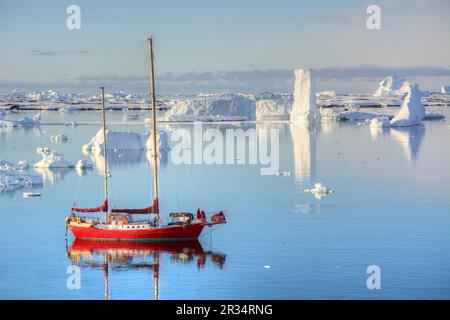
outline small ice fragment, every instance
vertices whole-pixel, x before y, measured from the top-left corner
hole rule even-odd
[[[283,172],[279,172],[275,175],[280,176],[291,176],[292,174],[291,172],[287,171],[281,171]]]
[[[91,168],[93,167],[92,163],[86,160],[78,160],[76,164],[75,163],[75,168],[80,169],[84,169]]]
[[[129,121],[138,120],[140,117],[140,115],[136,114],[129,114],[131,115],[126,115],[122,117],[123,121]]]
[[[379,128],[386,127],[390,126],[390,119],[387,117],[383,116],[381,117],[377,117],[371,120],[370,121],[370,127],[375,128]]]
[[[50,137],[50,141],[55,142],[63,142],[68,140],[68,137],[66,135],[62,134],[57,134],[59,135],[53,135]]]
[[[27,161],[25,160],[19,160],[17,164],[17,168],[21,171],[29,169],[29,165]]]
[[[271,269],[271,265],[264,265],[263,267],[266,269]]]
[[[311,189],[305,189],[304,192],[309,192],[314,195],[315,198],[319,200],[323,198],[325,196],[329,194],[334,193],[334,190],[331,189],[327,187],[327,186],[320,182],[316,183],[315,183],[313,188]]]
[[[40,197],[41,195],[40,193],[34,192],[24,192],[23,195],[24,198],[33,197]]]

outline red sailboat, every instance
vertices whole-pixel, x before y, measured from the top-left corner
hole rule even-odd
[[[73,207],[66,221],[67,228],[71,230],[76,238],[88,240],[127,241],[176,241],[198,239],[204,227],[226,223],[225,215],[222,211],[212,215],[210,221],[207,221],[205,212],[197,208],[196,217],[190,212],[178,212],[170,213],[171,221],[165,225],[161,224],[158,196],[158,156],[156,127],[157,127],[155,90],[154,79],[153,52],[152,39],[148,38],[150,70],[150,84],[152,101],[153,147],[152,157],[154,172],[154,199],[152,204],[146,208],[136,209],[115,209],[109,210],[108,201],[108,174],[106,118],[104,95],[104,87],[101,88],[102,100],[102,117],[104,141],[103,147],[104,157],[104,188],[105,198],[103,204],[94,208],[83,208]],[[87,217],[82,215],[82,213],[104,212],[104,219]],[[147,220],[136,220],[135,215],[146,215]]]

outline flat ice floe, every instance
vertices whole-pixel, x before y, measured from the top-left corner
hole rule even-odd
[[[151,150],[153,143],[153,137],[152,133],[145,133],[143,134],[131,132],[112,131],[108,129],[106,130],[107,140],[107,144],[108,150]],[[103,154],[104,140],[103,129],[100,129],[97,133],[91,140],[89,143],[83,146],[83,153],[91,153],[97,155]],[[161,150],[168,150],[169,148],[167,132],[163,131],[158,131],[157,140],[157,147]]]

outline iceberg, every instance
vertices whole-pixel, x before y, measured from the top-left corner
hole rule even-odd
[[[261,99],[256,102],[256,120],[273,119],[287,119],[289,116],[289,109],[290,101],[282,96],[278,96],[270,99]]]
[[[36,152],[42,156],[42,160],[38,162],[33,165],[34,168],[70,168],[75,167],[71,164],[64,160],[64,159],[63,155],[59,154],[54,151],[53,151],[46,147],[40,147],[36,149]]]
[[[390,125],[400,127],[411,126],[419,124],[423,120],[425,116],[425,111],[422,105],[421,100],[422,95],[417,84],[409,85],[409,83],[406,87],[407,94],[403,100],[400,110],[396,116],[392,119]]]
[[[393,76],[388,76],[379,83],[379,87],[378,88],[373,95],[378,97],[387,96],[392,96],[403,95],[405,92],[406,88],[407,80]]]
[[[126,132],[112,131],[107,128],[106,132],[108,143],[108,150],[148,150],[153,149],[153,137],[152,133],[146,133],[142,134],[131,132]],[[91,140],[89,143],[83,146],[83,153],[92,153],[96,155],[103,155],[104,141],[103,129],[100,129],[97,133]],[[169,148],[167,132],[163,131],[158,131],[157,138],[157,146],[159,150],[168,150]]]
[[[256,101],[252,98],[234,95],[229,97],[212,97],[175,100],[171,103],[171,108],[166,112],[165,117],[167,121],[213,121],[236,120],[254,120],[256,112]]]
[[[444,86],[444,84],[441,88],[441,93],[444,94],[450,94],[450,86]]]
[[[315,121],[319,122],[321,117],[320,113],[316,105],[315,82],[315,73],[310,69],[297,69],[295,72],[295,77],[294,102],[291,112],[290,117],[291,122],[305,121],[307,122],[311,121]]]

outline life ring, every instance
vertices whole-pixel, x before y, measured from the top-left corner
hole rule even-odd
[[[78,217],[77,216],[76,221],[79,225],[81,223],[81,219],[82,218]]]

